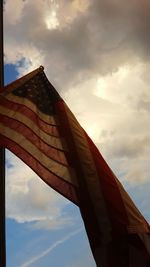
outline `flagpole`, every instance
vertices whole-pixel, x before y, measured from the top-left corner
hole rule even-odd
[[[0,148],[0,266],[5,267],[6,267],[6,250],[5,231],[5,149],[1,147]],[[3,40],[3,0],[0,0],[0,88],[3,88],[4,84],[4,63]]]

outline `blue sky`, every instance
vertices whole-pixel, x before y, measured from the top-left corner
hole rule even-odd
[[[107,0],[103,1],[95,0],[75,0],[71,1],[65,0],[39,0],[33,1],[5,0],[4,15],[5,84],[43,65],[48,78],[65,100],[83,127],[95,143],[110,166],[145,217],[150,223],[150,182],[149,178],[150,168],[149,160],[150,156],[150,96],[149,83],[150,55],[149,46],[150,2],[146,0],[127,1]],[[6,169],[6,191],[7,199],[6,203],[7,221],[7,267],[43,266],[64,267],[95,267],[78,208],[45,185],[31,170],[7,150]]]

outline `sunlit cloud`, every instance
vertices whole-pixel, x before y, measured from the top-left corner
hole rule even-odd
[[[55,29],[59,26],[59,22],[57,18],[56,12],[54,11],[51,12],[51,13],[47,15],[45,20],[47,28],[50,30],[51,29]]]
[[[59,3],[58,5],[57,1],[46,1],[45,4],[45,14],[44,14],[46,26],[48,30],[53,30],[58,28],[60,24],[59,21],[57,12],[59,7]]]

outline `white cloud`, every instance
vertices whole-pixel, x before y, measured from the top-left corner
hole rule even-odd
[[[59,86],[63,84],[63,90],[68,85],[84,79],[94,73],[103,75],[109,73],[117,71],[118,67],[125,65],[127,63],[136,65],[139,60],[145,59],[144,55],[150,53],[147,47],[149,40],[148,28],[149,18],[147,12],[149,5],[146,0],[143,0],[143,4],[142,9],[138,0],[130,2],[130,11],[127,3],[116,1],[109,2],[108,0],[104,2],[95,0],[91,2],[90,0],[78,1],[77,0],[71,1],[66,0],[56,1],[46,1],[41,0],[33,1],[20,1],[18,6],[18,0],[13,1],[13,8],[11,1],[7,0],[5,8],[5,53],[8,63],[19,59],[26,58],[32,68],[36,67],[34,61],[34,50],[40,53],[39,58],[42,62],[46,66],[49,77],[55,77],[54,81]],[[14,16],[14,8],[19,11],[16,19]],[[8,55],[12,49],[11,57]],[[41,60],[41,56],[45,57]]]
[[[49,219],[45,219],[39,220],[33,223],[32,226],[33,229],[39,229],[52,230],[56,230],[60,229],[70,226],[74,224],[73,219],[73,218],[67,216],[67,214],[60,214],[60,215],[53,218],[53,217]]]

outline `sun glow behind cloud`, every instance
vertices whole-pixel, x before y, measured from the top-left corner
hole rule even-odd
[[[47,29],[52,30],[50,29],[55,29],[59,26],[59,22],[57,18],[56,13],[57,12],[53,11],[46,17],[45,21],[47,28]]]
[[[112,101],[117,102],[116,100],[118,95],[118,92],[121,91],[121,94],[124,95],[123,88],[124,82],[129,79],[130,74],[132,70],[128,66],[124,65],[126,66],[121,66],[116,72],[109,74],[103,77],[100,77],[97,81],[97,85],[95,88],[95,94],[99,97]],[[110,95],[110,91],[114,93]],[[119,99],[120,97],[120,92],[119,94]],[[110,89],[111,86],[111,91]],[[113,97],[114,94],[114,99]],[[116,94],[115,92],[116,90]]]
[[[59,6],[55,1],[51,1],[47,3],[47,8],[45,10],[45,21],[47,29],[50,30],[56,29],[58,28],[60,24],[57,16],[57,13]]]
[[[144,83],[145,83],[142,77],[144,70],[148,67],[145,65],[141,64],[137,62],[136,66],[130,65],[123,65],[118,68],[115,72],[99,77],[97,81],[97,85],[95,86],[94,93],[97,96],[112,102],[125,105],[129,105],[131,101],[132,102],[132,106],[137,100],[140,96],[142,93],[142,91],[146,93],[147,89]]]
[[[85,0],[79,1],[81,0],[75,0],[68,2],[65,0],[61,0],[63,1],[47,1],[45,6],[47,5],[46,9],[45,10],[45,20],[46,26],[48,30],[51,30],[59,28],[68,27],[74,20],[78,15],[84,14],[89,7],[90,3],[89,0]]]

